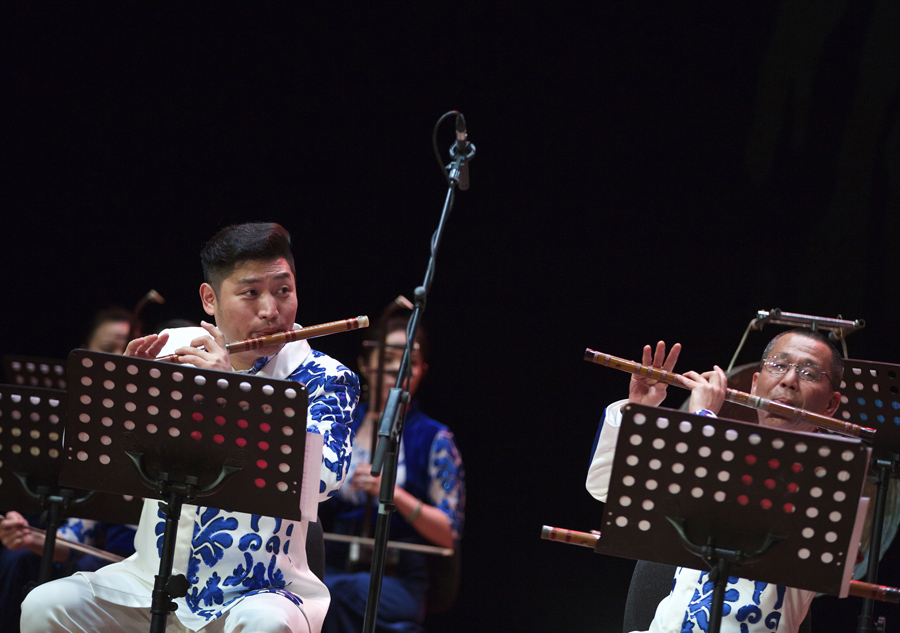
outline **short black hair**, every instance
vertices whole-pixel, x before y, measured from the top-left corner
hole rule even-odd
[[[201,262],[205,281],[210,284],[217,296],[224,279],[228,277],[240,263],[253,260],[271,260],[282,258],[286,260],[292,273],[296,277],[294,261],[291,249],[291,237],[287,230],[277,223],[246,223],[227,226],[215,234],[205,245],[201,251]]]
[[[781,333],[774,337],[768,344],[763,352],[762,361],[764,362],[770,354],[772,349],[777,341],[784,336],[792,334],[802,336],[817,341],[826,345],[831,350],[831,362],[828,370],[832,384],[835,388],[839,388],[842,380],[844,369],[843,360],[840,353],[829,338],[816,330],[801,328],[796,328]]]

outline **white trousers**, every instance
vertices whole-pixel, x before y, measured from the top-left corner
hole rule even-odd
[[[150,609],[122,606],[94,597],[89,584],[81,576],[75,575],[38,586],[29,593],[22,605],[21,633],[149,633],[151,620]],[[263,593],[250,596],[242,600],[221,617],[202,627],[203,633],[311,633],[306,617],[300,609],[289,600],[277,594]],[[172,611],[167,619],[166,633],[189,633]]]

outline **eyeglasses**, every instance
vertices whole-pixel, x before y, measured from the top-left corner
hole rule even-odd
[[[824,377],[831,382],[830,378],[825,371],[816,365],[812,364],[799,364],[791,363],[786,360],[778,358],[771,358],[763,361],[763,368],[772,373],[778,375],[783,375],[790,371],[791,366],[796,368],[798,374],[801,379],[810,382],[818,382]]]

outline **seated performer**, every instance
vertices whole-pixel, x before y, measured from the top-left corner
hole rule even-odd
[[[30,532],[29,525],[39,526],[37,517],[26,517],[13,510],[6,510],[4,519],[0,521],[0,622],[0,633],[18,633],[20,608],[26,587],[38,581],[44,541]],[[133,541],[135,531],[132,527],[71,518],[63,522],[57,533],[62,538],[101,548],[108,552],[126,557],[134,552]],[[122,307],[111,307],[96,311],[82,345],[86,349],[120,354],[124,352],[128,339],[131,315]],[[93,555],[82,555],[58,543],[54,553],[54,560],[57,564],[53,571],[53,577],[61,577],[77,570],[89,571],[97,569],[108,562]]]
[[[93,318],[86,342],[81,345],[85,349],[117,354],[122,354],[125,350],[128,341],[131,324],[131,314],[122,307],[111,307],[97,312]]]
[[[400,446],[394,500],[397,510],[392,516],[390,540],[430,544],[451,549],[460,538],[463,526],[465,495],[463,465],[450,430],[422,412],[414,397],[409,405]],[[371,400],[359,406],[354,422],[353,453],[349,481],[323,510],[323,524],[327,531],[357,536],[361,534],[367,494],[372,501],[372,517],[376,516],[382,478],[370,475],[373,428],[378,424],[378,414],[370,410]],[[388,549],[389,568],[385,571],[376,622],[376,631],[418,632],[425,615],[425,599],[428,586],[428,554]],[[331,592],[332,602],[322,630],[327,633],[358,633],[363,627],[370,577],[369,564],[355,564],[348,559],[348,544],[328,541],[326,545],[326,567],[325,582]],[[391,315],[383,325],[386,345],[381,400],[386,403],[389,390],[394,387],[407,338],[406,331],[409,313]],[[428,343],[425,331],[419,327],[411,360],[410,397],[414,395],[427,370]],[[360,370],[371,390],[375,389],[379,355],[377,347],[370,347],[366,355],[359,358]]]
[[[263,375],[305,383],[309,396],[306,430],[324,435],[323,462],[320,471],[319,500],[326,500],[343,483],[350,460],[350,426],[359,391],[357,376],[334,359],[311,349],[305,340],[229,355],[225,344],[293,329],[297,306],[295,267],[287,231],[277,224],[257,223],[229,226],[215,235],[200,252],[205,281],[199,288],[203,309],[215,318],[216,326],[203,322],[201,328],[174,329],[130,341],[125,355],[148,358],[175,352],[181,362],[203,368]],[[174,600],[178,609],[167,619],[171,630],[248,631],[268,633],[319,632],[329,601],[328,590],[308,568],[305,546],[308,521],[290,521],[185,504],[179,521],[173,573],[187,575],[188,595]],[[158,539],[164,524],[156,500],[146,500],[135,540],[137,553],[123,562],[42,585],[30,593],[23,604],[21,624],[23,633],[45,633],[49,631],[144,632],[150,627],[151,591],[160,560]]]
[[[751,394],[831,417],[840,404],[840,394],[836,389],[843,376],[843,360],[825,336],[809,330],[791,330],[775,337],[765,349],[760,369],[753,377]],[[729,596],[721,627],[722,633],[795,633],[803,620],[815,595],[812,592],[730,577],[727,590]],[[706,631],[712,595],[708,572],[678,567],[670,594],[659,604],[649,629],[651,633],[680,633],[684,631]],[[606,501],[618,433],[622,418],[621,408],[628,402],[659,407],[665,396],[667,384],[634,374],[629,385],[629,398],[608,406],[596,438],[586,484],[588,491],[600,501]],[[714,417],[724,402],[727,377],[717,366],[713,371],[700,374],[689,372],[683,375],[691,391],[689,411]],[[660,341],[653,351],[650,346],[644,346],[642,364],[672,371],[681,349],[680,344],[674,345],[667,356],[664,342]],[[814,425],[759,410],[759,420],[761,425],[792,431],[816,431]]]

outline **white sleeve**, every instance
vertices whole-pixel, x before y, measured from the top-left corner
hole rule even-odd
[[[590,465],[586,482],[586,487],[590,494],[602,502],[606,502],[618,434],[622,419],[621,409],[629,401],[625,399],[615,402],[607,407],[595,450]]]

